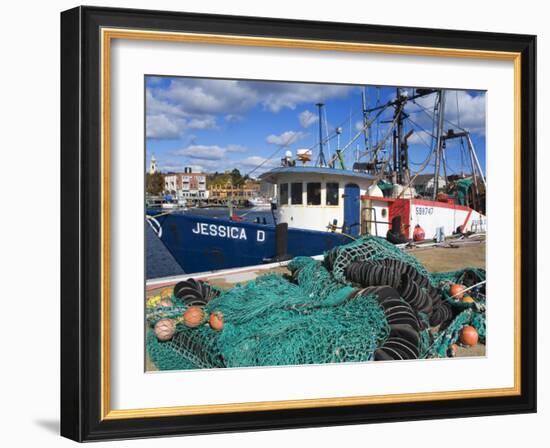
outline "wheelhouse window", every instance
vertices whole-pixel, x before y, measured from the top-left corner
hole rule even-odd
[[[291,204],[296,205],[302,204],[303,202],[303,194],[302,196],[303,188],[303,184],[301,183],[291,183]]]
[[[279,205],[288,205],[289,191],[289,187],[287,183],[285,183],[279,185]]]
[[[326,205],[337,206],[339,203],[339,184],[337,183],[327,183],[326,186]]]
[[[321,183],[313,182],[315,183],[308,183],[307,186],[307,204],[310,205],[320,205],[321,203]]]

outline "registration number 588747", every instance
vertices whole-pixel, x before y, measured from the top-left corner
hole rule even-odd
[[[433,207],[415,207],[417,216],[418,215],[432,215],[434,211]]]

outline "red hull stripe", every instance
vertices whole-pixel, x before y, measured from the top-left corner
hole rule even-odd
[[[396,216],[401,216],[401,229],[398,231],[403,234],[405,237],[410,238],[411,231],[410,218],[410,207],[411,201],[403,199],[394,199],[392,204],[389,207],[389,228],[393,231],[391,223]]]

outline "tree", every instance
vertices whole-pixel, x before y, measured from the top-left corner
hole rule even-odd
[[[239,169],[235,168],[230,172],[231,182],[234,186],[239,186],[243,185],[246,179],[246,175],[244,178],[240,173]]]
[[[164,189],[164,176],[161,172],[156,172],[152,174],[148,173],[146,175],[146,192],[153,195],[157,195],[161,194]]]

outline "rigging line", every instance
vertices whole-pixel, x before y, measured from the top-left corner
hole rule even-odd
[[[465,149],[463,137],[460,137],[460,155],[461,165],[460,165],[462,175],[464,172],[464,159],[466,151]],[[455,91],[456,102],[457,112],[457,122],[460,127],[460,115],[459,108],[458,91]]]
[[[258,169],[262,167],[266,163],[270,160],[278,153],[283,149],[287,147],[291,144],[292,137],[290,137],[288,142],[285,142],[266,159],[250,171],[248,173],[249,176]],[[367,126],[371,126],[375,121],[389,106],[385,105],[386,106],[379,110],[374,119],[367,123]],[[332,135],[332,132],[327,139],[323,139],[323,144],[337,137],[336,131]],[[350,108],[350,132],[351,130],[351,118],[359,113],[357,111],[352,113]],[[321,144],[315,143],[306,149],[312,150]],[[357,135],[353,140],[346,145],[342,151],[343,152],[352,142],[356,140]],[[340,124],[336,127],[341,127],[346,124],[347,118]],[[334,156],[330,161],[335,161]],[[361,129],[360,133],[364,131]]]
[[[415,104],[417,106],[427,115],[433,120],[434,116],[427,111],[427,109],[416,102],[413,102],[413,104]],[[468,132],[467,130],[459,126],[455,123],[450,121],[450,120],[443,118],[443,121],[453,126],[454,127],[466,132]]]
[[[435,152],[435,150],[431,150],[429,154],[424,163],[414,176],[409,180],[407,187],[402,190],[399,194],[397,198],[401,197],[405,191],[410,190],[410,188],[416,179],[420,174],[426,167],[430,161]]]
[[[420,133],[416,133],[417,136],[426,147],[431,151],[433,151],[433,146],[427,143],[421,135]],[[418,127],[421,131],[426,132],[429,136],[430,134],[408,117],[407,117],[406,121],[407,120],[411,121],[412,124]],[[422,163],[416,163],[409,160],[411,164],[416,165],[422,165]],[[431,137],[434,138],[434,136]]]
[[[459,105],[458,96],[458,92],[456,89],[455,92],[456,103],[457,115],[457,122],[459,129],[460,127],[460,120]]]
[[[400,109],[394,118],[389,127],[388,132],[384,138],[381,142],[377,140],[376,147],[372,148],[370,152],[377,156],[379,151],[383,146],[385,147],[386,142],[397,121],[399,114],[404,108],[404,104],[401,104]],[[367,122],[366,126],[371,126],[373,122],[378,120],[378,119],[387,108],[384,108],[380,110],[370,122]],[[361,158],[368,153],[364,153],[360,158]]]
[[[294,135],[293,135],[288,138],[288,140],[281,145],[267,158],[263,160],[263,161],[250,171],[246,174],[249,176],[258,169],[262,167],[263,165],[269,161],[278,153],[283,149],[287,147],[291,144],[294,137]]]
[[[352,113],[350,108],[350,116],[337,125],[336,128],[344,126],[348,120],[349,118],[350,130],[350,139],[351,137],[351,126],[352,128],[351,122],[351,118],[355,116],[360,112],[357,111],[353,113]],[[323,144],[324,144],[337,137],[337,133],[335,131],[326,138],[322,139]],[[314,143],[314,144],[307,148],[308,149],[313,149],[318,146],[319,146],[319,143]],[[372,121],[368,123],[370,127],[372,125],[374,121]]]
[[[377,87],[377,96],[376,107],[380,106],[381,102],[380,101],[380,87]],[[379,139],[379,133],[380,123],[378,120],[376,130],[376,140],[378,143]]]
[[[417,134],[423,144],[427,147],[429,152],[433,151],[433,147],[431,146],[422,139],[419,134]],[[409,156],[409,163],[410,163],[417,166],[422,165],[422,162],[415,162],[411,160],[410,155]]]
[[[330,157],[331,152],[329,135],[328,124],[327,113],[326,106],[323,110],[324,119],[325,125],[325,131],[327,142],[327,153],[330,159]]]
[[[294,136],[290,136],[288,140],[282,144],[266,159],[246,174],[249,175],[254,172],[274,157],[278,153],[283,149],[287,147],[294,142],[292,140]],[[328,142],[328,141],[333,139],[337,136],[336,132],[335,134],[330,136],[322,141],[323,144]],[[315,143],[310,146],[306,149],[311,150],[319,145],[319,143]],[[298,131],[291,131],[294,132],[300,132]]]
[[[372,120],[368,122],[363,126],[358,131],[351,141],[350,141],[341,149],[340,153],[342,154],[349,148],[351,144],[361,136],[365,128],[369,126],[384,112],[385,108],[380,110]],[[390,126],[388,133],[384,139],[383,142],[379,142],[376,147],[372,151],[376,155],[381,146],[381,144],[385,142],[394,126],[399,114],[397,114],[392,123],[392,126]],[[331,159],[330,163],[337,161],[333,155],[333,159]],[[403,105],[400,105],[400,111],[403,107]],[[362,157],[367,154],[365,153],[359,158],[363,158]]]
[[[406,118],[408,120],[419,129],[427,134],[434,139],[437,137],[433,134],[429,132],[420,125],[410,118],[410,116]]]

